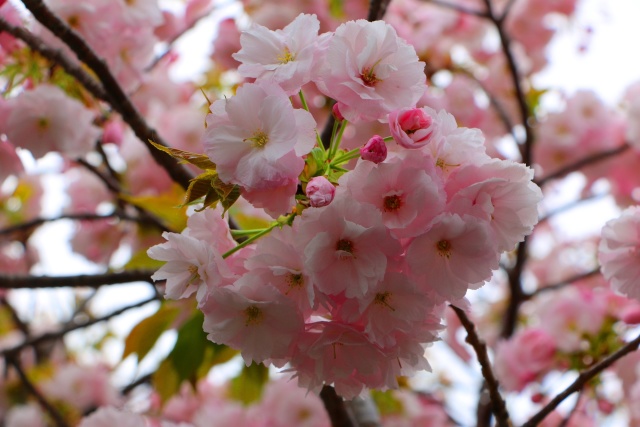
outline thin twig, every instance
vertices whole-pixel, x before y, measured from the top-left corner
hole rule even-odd
[[[66,214],[53,218],[37,218],[17,225],[8,227],[0,230],[0,236],[9,235],[16,233],[28,231],[46,223],[64,220],[97,221],[115,218],[119,220],[143,223],[148,225],[150,222],[141,218],[131,216],[118,212],[114,212],[112,213],[103,215],[87,213],[70,214]]]
[[[577,207],[585,202],[592,201],[604,198],[611,195],[607,193],[601,193],[599,194],[592,194],[576,200],[559,207],[548,212],[543,216],[539,218],[538,223],[539,224],[547,221],[551,218],[557,215]]]
[[[169,155],[153,147],[149,141],[153,141],[162,145],[167,146],[166,142],[150,127],[123,90],[109,69],[105,61],[99,57],[84,40],[83,38],[58,17],[40,0],[22,0],[23,3],[36,19],[67,45],[76,55],[82,61],[93,71],[102,84],[111,105],[129,125],[136,135],[145,145],[156,162],[164,168],[174,181],[186,189],[192,176],[190,172]]]
[[[69,324],[57,331],[43,334],[36,337],[32,337],[13,347],[6,349],[0,351],[0,356],[7,358],[12,357],[24,349],[35,346],[48,341],[60,339],[66,334],[76,330],[85,328],[90,326],[110,319],[132,309],[138,308],[158,299],[156,295],[145,300],[123,307],[104,316],[92,319],[81,323]]]
[[[560,178],[572,172],[577,171],[582,168],[608,159],[625,152],[631,147],[626,143],[613,149],[608,150],[593,154],[563,167],[557,171],[550,174],[534,182],[541,187],[551,180]]]
[[[555,397],[521,427],[533,427],[537,425],[550,413],[571,394],[580,390],[593,378],[624,356],[638,349],[640,345],[640,335],[606,358],[579,374],[578,378],[569,386]]]
[[[423,0],[423,1],[445,8],[454,10],[458,12],[483,18],[489,18],[488,12],[473,9],[462,6],[455,3],[443,0]]]
[[[548,285],[544,285],[540,287],[530,294],[525,295],[525,298],[528,299],[532,298],[546,292],[557,290],[582,280],[587,279],[596,275],[600,274],[600,267],[599,267],[587,272],[577,274],[559,282]]]
[[[153,373],[149,373],[135,380],[126,386],[122,388],[120,392],[123,396],[128,394],[134,389],[143,384],[146,384],[150,382],[153,375]]]
[[[20,276],[0,275],[0,289],[24,289],[22,288],[36,289],[65,287],[85,287],[94,288],[105,285],[121,284],[142,281],[152,283],[150,276],[154,273],[154,271],[144,270],[134,270],[115,273],[110,273],[90,275],[56,276]]]
[[[60,413],[43,395],[29,379],[17,360],[14,356],[9,357],[5,357],[6,363],[13,366],[22,383],[29,393],[33,395],[43,409],[47,412],[54,422],[57,427],[70,427]]]
[[[476,353],[478,361],[481,367],[482,374],[487,386],[491,400],[493,412],[500,427],[510,427],[509,416],[504,399],[501,396],[498,388],[499,386],[491,367],[491,363],[488,357],[486,345],[478,336],[475,329],[475,326],[463,310],[450,304],[450,308],[456,313],[467,333],[466,342],[470,344]]]

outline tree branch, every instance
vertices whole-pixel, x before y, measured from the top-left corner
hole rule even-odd
[[[89,287],[94,288],[105,285],[120,284],[141,281],[153,283],[150,277],[154,272],[145,270],[137,271],[125,271],[118,273],[109,273],[93,275],[53,276],[14,276],[0,275],[0,289],[24,289],[22,288],[37,289],[63,287]]]
[[[640,345],[640,335],[606,358],[579,374],[578,378],[568,387],[549,402],[537,413],[521,427],[533,427],[537,425],[550,413],[571,394],[580,390],[593,378],[624,356],[638,349]]]
[[[148,142],[152,141],[167,146],[166,142],[150,127],[125,93],[109,69],[105,61],[98,56],[79,35],[57,16],[40,0],[22,0],[23,3],[38,21],[64,42],[77,56],[83,62],[94,72],[100,81],[107,95],[108,101],[111,105],[129,125],[136,135],[145,145],[156,162],[164,168],[174,181],[186,189],[192,176],[190,172],[167,154],[158,150]]]
[[[348,412],[346,408],[344,400],[337,394],[332,386],[324,385],[320,393],[320,397],[322,400],[330,418],[332,427],[357,427]]]
[[[550,174],[534,182],[538,185],[541,186],[545,185],[548,181],[562,177],[570,173],[578,170],[586,166],[608,159],[617,155],[623,153],[629,149],[630,145],[626,143],[613,149],[600,152],[586,157],[563,167],[557,171]]]
[[[369,21],[374,21],[382,19],[391,0],[370,0],[370,4],[367,19]]]
[[[119,212],[114,212],[112,213],[103,215],[87,213],[69,214],[62,215],[54,218],[38,218],[13,226],[2,229],[0,229],[0,236],[10,235],[16,233],[25,232],[37,227],[46,223],[64,220],[97,221],[114,218],[119,220],[126,221],[136,222],[148,225],[151,223],[144,219],[127,215]],[[153,223],[154,227],[157,224]]]
[[[42,394],[29,379],[24,371],[15,357],[11,356],[12,357],[5,357],[6,363],[13,366],[21,381],[24,386],[31,395],[33,395],[43,409],[47,412],[54,422],[57,427],[70,427],[60,413]]]
[[[570,277],[562,281],[552,284],[548,285],[544,285],[540,287],[530,294],[526,294],[525,297],[527,299],[534,297],[543,293],[551,291],[560,289],[573,283],[582,280],[592,277],[600,273],[600,266],[590,271],[584,273],[580,273]]]
[[[508,412],[506,408],[506,404],[499,391],[499,386],[491,367],[491,363],[488,357],[486,345],[478,336],[475,330],[475,326],[463,310],[450,304],[450,308],[456,313],[467,333],[466,342],[472,346],[476,353],[489,393],[491,400],[493,412],[500,427],[507,427],[511,426]]]
[[[0,350],[0,357],[10,358],[13,357],[22,350],[26,348],[35,346],[48,341],[59,339],[68,333],[80,329],[108,320],[129,310],[141,307],[151,302],[159,300],[156,294],[154,296],[145,300],[123,307],[104,316],[92,319],[82,323],[71,323],[58,331],[46,333],[38,336],[30,338],[15,346],[4,350]]]

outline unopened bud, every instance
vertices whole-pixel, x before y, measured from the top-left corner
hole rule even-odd
[[[310,206],[315,207],[322,207],[330,204],[334,197],[335,193],[335,186],[323,176],[319,176],[311,179],[308,183],[306,189],[306,194],[310,202]]]
[[[333,105],[332,109],[332,113],[336,121],[340,122],[344,120],[344,118],[340,111],[340,106],[339,108],[340,103],[337,102]]]
[[[374,135],[364,146],[360,148],[360,154],[362,159],[370,161],[377,164],[384,161],[387,156],[387,147],[385,142],[383,138],[378,135]]]

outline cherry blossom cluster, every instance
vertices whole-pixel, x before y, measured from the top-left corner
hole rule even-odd
[[[331,383],[344,398],[355,397],[367,388],[398,388],[397,377],[429,368],[424,347],[437,339],[444,302],[462,304],[467,291],[482,286],[497,267],[501,252],[509,251],[530,232],[537,221],[537,205],[542,193],[531,181],[532,171],[520,164],[487,156],[480,130],[459,127],[451,113],[415,105],[426,88],[423,66],[412,48],[396,35],[392,27],[382,22],[352,21],[318,37],[319,23],[314,15],[301,15],[282,30],[272,31],[256,25],[241,35],[241,50],[233,56],[240,62],[239,73],[256,81],[242,85],[234,96],[211,104],[203,143],[221,181],[240,187],[242,196],[256,208],[263,208],[277,220],[264,230],[243,231],[250,238],[236,247],[219,209],[193,213],[183,233],[164,233],[167,242],[153,247],[147,252],[152,258],[167,262],[152,278],[166,281],[167,298],[185,298],[194,294],[205,317],[204,328],[210,340],[239,349],[246,363],[261,362],[292,370],[301,386],[314,390]],[[322,93],[335,100],[336,126],[328,148],[317,139],[316,122],[306,109],[293,107],[289,97],[298,92],[304,105],[301,87],[312,81]],[[389,137],[372,136],[358,148],[347,152],[340,148],[340,135],[349,122],[387,122]]]

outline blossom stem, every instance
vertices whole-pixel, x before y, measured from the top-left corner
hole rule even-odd
[[[267,234],[274,228],[283,225],[279,222],[276,222],[267,228],[263,229],[236,246],[223,254],[222,257],[227,258],[234,253],[245,247],[261,237]],[[257,230],[244,230],[249,231],[255,232]],[[241,229],[236,231],[242,231]]]
[[[356,158],[360,156],[360,149],[356,148],[332,160],[330,164],[332,166],[337,166],[350,160],[354,158]]]
[[[328,151],[328,159],[332,159],[335,155],[339,147],[344,126],[342,122],[335,120],[333,126],[331,137],[330,144]],[[342,126],[339,133],[338,132],[338,126]]]
[[[266,230],[266,228],[262,228],[260,229],[256,229],[236,230],[231,230],[231,233],[233,237],[246,236],[248,236],[262,232]]]
[[[389,142],[393,141],[393,136],[386,136],[388,137],[384,137],[383,139],[385,142]]]
[[[301,103],[304,109],[308,112],[310,112],[309,109],[308,104],[302,91],[301,89],[298,93],[300,100]],[[316,129],[315,131],[317,143],[317,146],[322,149],[323,153],[324,152],[326,151],[319,134]]]

